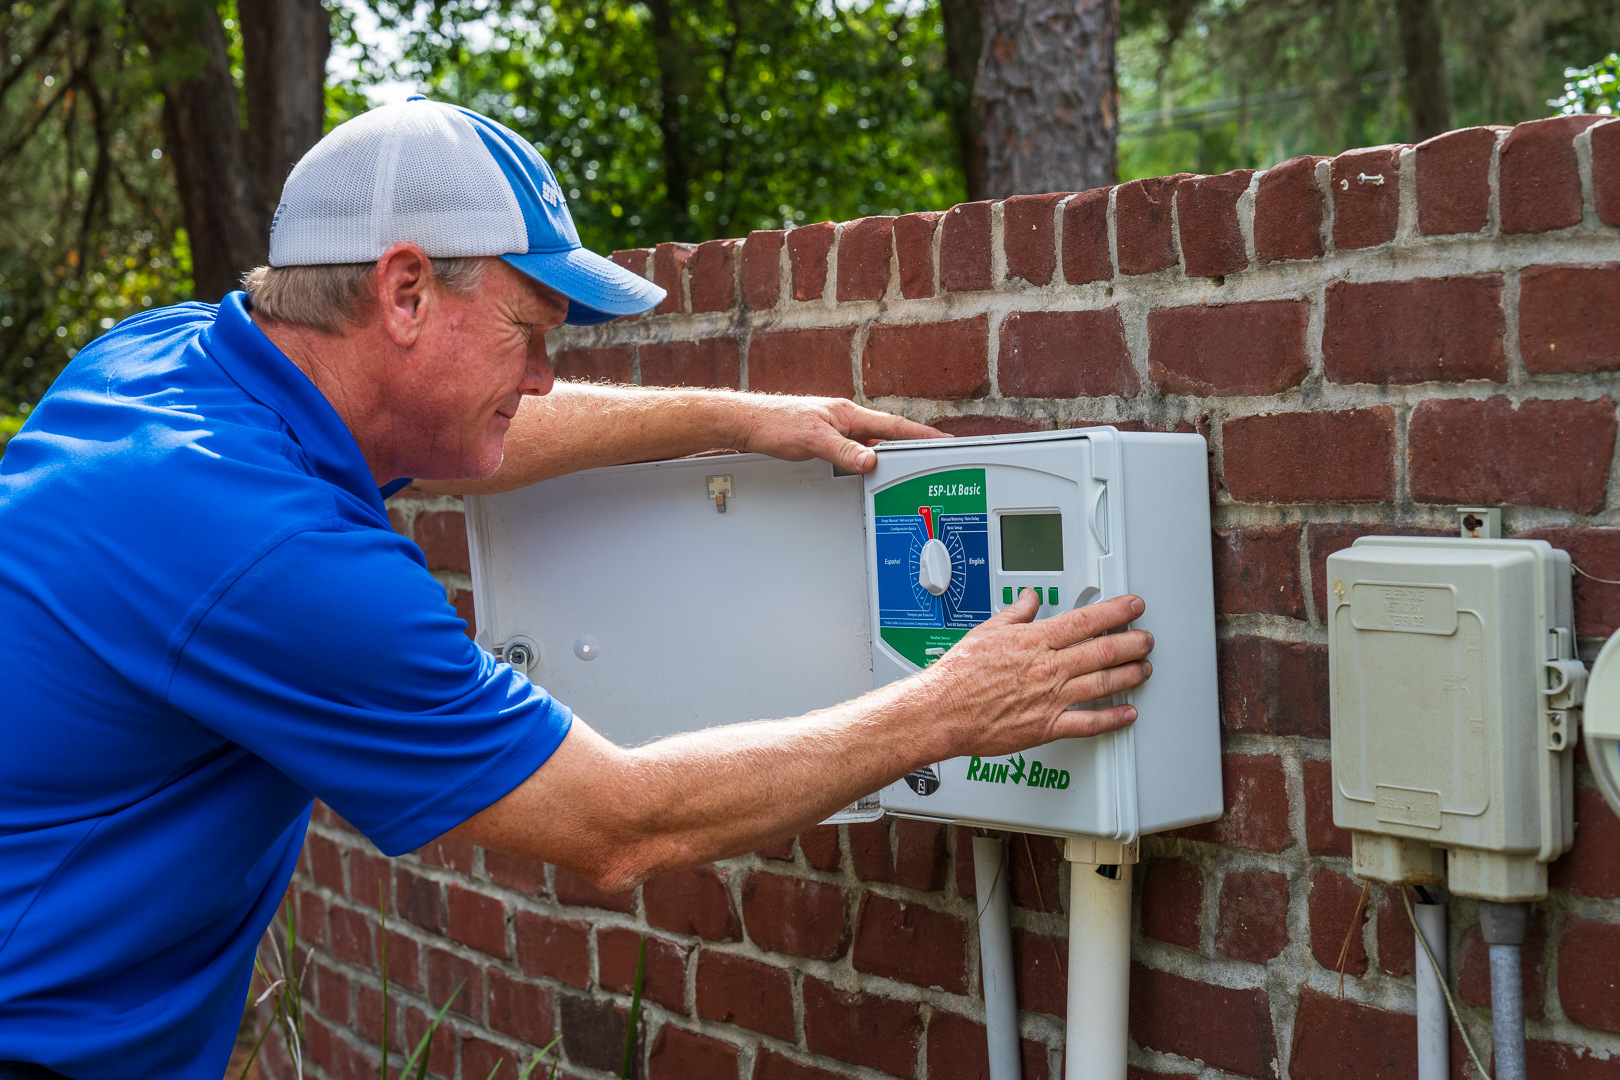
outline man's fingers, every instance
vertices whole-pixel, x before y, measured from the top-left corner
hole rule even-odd
[[[1102,670],[1147,659],[1155,644],[1151,633],[1141,630],[1132,630],[1091,638],[1072,647],[1055,651],[1054,659],[1071,678],[1090,672]]]
[[[853,438],[863,440],[877,439],[884,440],[903,440],[945,438],[949,434],[932,427],[892,414],[857,406],[857,411],[847,433]]]
[[[1041,602],[1039,593],[1032,588],[1022,589],[1016,601],[985,621],[985,625],[1000,623],[1031,623],[1039,609]]]
[[[1122,705],[1098,710],[1065,710],[1053,724],[1054,738],[1078,738],[1089,737],[1119,729],[1135,721],[1138,714],[1134,706]]]
[[[1054,648],[1063,648],[1099,635],[1127,624],[1141,615],[1145,609],[1145,603],[1139,596],[1126,595],[1089,605],[1044,620],[1043,626],[1047,632],[1047,643]]]
[[[1142,660],[1086,673],[1070,680],[1064,687],[1063,696],[1068,705],[1103,699],[1138,687],[1151,676],[1152,667],[1150,661]]]

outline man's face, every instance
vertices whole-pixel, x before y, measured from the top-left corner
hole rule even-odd
[[[435,308],[411,353],[408,379],[394,388],[405,397],[395,415],[409,418],[393,440],[404,451],[399,473],[423,479],[480,479],[493,473],[501,463],[503,440],[524,395],[544,395],[555,382],[545,347],[545,332],[563,323],[569,303],[565,298],[497,259],[491,259],[478,288],[470,296],[456,296],[435,285]]]

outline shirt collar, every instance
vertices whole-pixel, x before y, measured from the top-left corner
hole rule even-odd
[[[281,417],[311,463],[315,475],[357,496],[380,516],[387,519],[383,499],[355,437],[317,386],[265,335],[248,314],[246,293],[234,290],[219,303],[215,321],[201,333],[201,346],[243,390]]]

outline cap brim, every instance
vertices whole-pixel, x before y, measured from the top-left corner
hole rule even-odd
[[[505,262],[571,300],[566,322],[572,325],[596,325],[629,315],[640,314],[652,309],[665,298],[665,290],[608,259],[581,247],[561,252],[501,255]]]

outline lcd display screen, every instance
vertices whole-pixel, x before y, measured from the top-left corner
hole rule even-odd
[[[1000,517],[1001,567],[1002,571],[1063,571],[1062,516],[1057,513],[1043,514],[1005,514]]]

